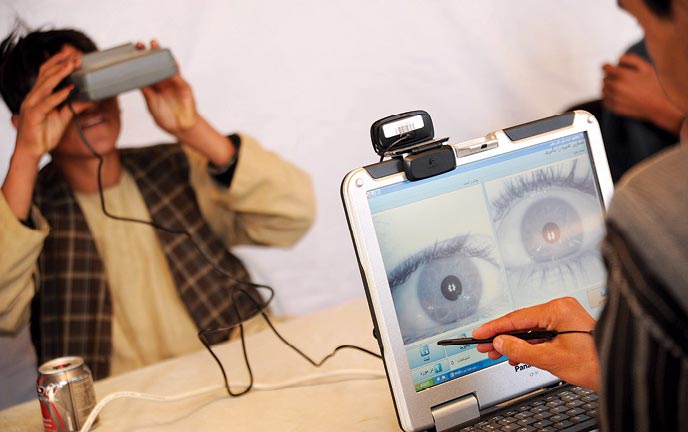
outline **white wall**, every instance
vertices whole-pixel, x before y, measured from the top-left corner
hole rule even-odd
[[[0,34],[7,34],[17,14],[31,26],[77,27],[90,34],[102,48],[155,37],[175,55],[187,80],[193,85],[199,110],[223,132],[239,130],[255,135],[264,144],[310,172],[315,183],[318,205],[318,222],[298,246],[288,251],[251,248],[241,252],[258,272],[264,275],[277,291],[275,303],[277,314],[299,314],[364,295],[339,195],[340,181],[349,169],[377,161],[370,147],[369,126],[375,119],[414,109],[426,109],[433,117],[437,136],[449,136],[456,141],[480,136],[489,131],[557,113],[573,103],[593,98],[599,93],[602,62],[615,60],[626,47],[640,37],[640,30],[612,1],[586,0],[383,1],[379,0],[321,1],[217,0],[146,0],[53,1],[41,0],[4,0],[0,5]],[[122,96],[124,130],[120,139],[123,146],[140,145],[169,139],[153,125],[139,93]],[[0,111],[0,178],[4,178],[15,137],[5,105]]]

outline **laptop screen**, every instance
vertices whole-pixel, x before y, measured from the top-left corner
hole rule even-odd
[[[506,359],[491,360],[471,346],[437,346],[438,340],[468,336],[481,324],[516,309],[544,302],[557,297],[574,296],[593,314],[597,315],[604,299],[606,275],[598,247],[604,233],[604,207],[591,159],[586,133],[581,132],[551,141],[463,165],[446,174],[414,182],[407,181],[368,191],[367,197],[415,389],[419,391],[501,362]]]

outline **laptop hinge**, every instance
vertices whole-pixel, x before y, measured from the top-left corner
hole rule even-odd
[[[478,418],[480,414],[478,402],[474,394],[469,395],[446,402],[431,409],[432,415],[434,419],[435,427],[437,432],[446,431],[468,421]]]

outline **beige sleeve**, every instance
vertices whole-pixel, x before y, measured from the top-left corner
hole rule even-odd
[[[289,247],[296,243],[305,233],[312,224],[315,216],[315,204],[313,188],[308,174],[275,154],[262,148],[253,137],[242,134],[240,151],[233,179],[229,188],[217,184],[207,171],[207,159],[188,148],[184,147],[190,161],[190,170],[191,182],[197,195],[201,211],[214,232],[220,236],[227,247],[242,244],[251,244]]]
[[[37,229],[31,229],[23,225],[11,211],[3,194],[0,191],[0,334],[13,334],[20,330],[30,319],[30,304],[35,292],[34,274],[38,272],[37,260],[42,250],[45,238],[50,230],[47,222],[36,207],[32,208],[31,215]]]

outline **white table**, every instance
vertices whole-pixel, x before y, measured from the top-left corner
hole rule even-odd
[[[223,390],[177,402],[162,402],[121,399],[111,401],[100,414],[100,423],[96,431],[310,431],[318,430],[379,431],[399,430],[387,382],[384,378],[376,378],[329,382],[271,391],[253,391],[241,397],[231,398]],[[285,338],[318,361],[340,344],[355,344],[377,352],[378,348],[372,334],[372,324],[365,300],[357,301],[276,325]],[[169,360],[115,377],[99,381],[95,385],[98,400],[115,391],[134,391],[160,395],[175,395],[222,383],[221,372],[207,352],[199,351],[183,357]],[[344,369],[363,369],[384,372],[382,361],[359,351],[344,350],[319,368],[315,368],[279,341],[269,329],[247,338],[248,351],[256,383],[276,383],[307,375]],[[38,401],[32,401],[0,412],[0,430],[7,432],[43,432]],[[231,383],[247,382],[239,341],[216,346],[216,352],[223,362]]]

